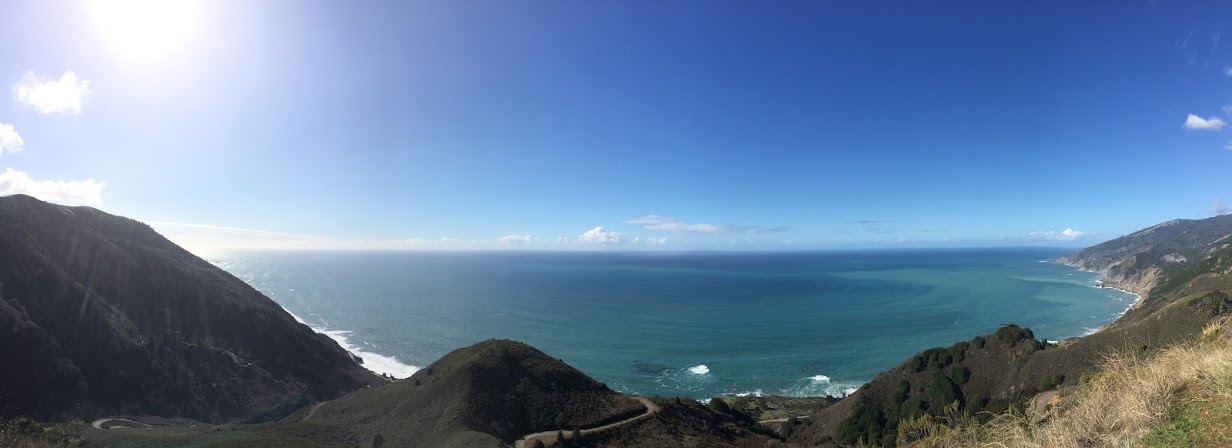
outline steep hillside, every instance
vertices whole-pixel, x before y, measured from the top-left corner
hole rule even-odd
[[[335,342],[297,322],[278,305],[238,279],[173,244],[142,223],[85,207],[68,207],[49,204],[24,195],[0,197],[0,359],[22,368],[0,368],[0,413],[36,415],[43,418],[88,417],[104,413],[120,413],[183,416],[209,421],[277,418],[313,399],[333,397],[383,380],[365,370]]]
[[[1148,356],[1130,351],[1119,352],[1102,360],[1099,372],[1080,385],[1068,388],[1049,400],[1054,406],[1039,418],[1026,418],[1011,414],[1000,415],[983,425],[960,416],[955,424],[924,420],[908,422],[903,433],[916,442],[909,446],[948,448],[1001,446],[1030,448],[1107,446],[1178,447],[1232,447],[1232,380],[1232,334],[1228,319],[1220,319],[1205,327],[1199,340],[1179,344]]]
[[[898,428],[911,417],[950,419],[968,412],[978,420],[1013,409],[1023,413],[1025,404],[1040,393],[1078,385],[1084,376],[1097,372],[1108,354],[1129,352],[1150,354],[1178,343],[1192,342],[1210,322],[1232,315],[1232,215],[1201,220],[1170,221],[1063,257],[1057,261],[1106,273],[1105,284],[1144,294],[1141,304],[1098,333],[1053,344],[1034,340],[1029,330],[1006,326],[994,334],[950,347],[925,351],[903,364],[884,373],[852,395],[811,417],[790,441],[802,446],[850,446],[862,441],[878,445],[893,445],[899,440]],[[965,371],[970,377],[960,382]]]
[[[1057,260],[1059,262],[1106,274],[1105,285],[1124,289],[1144,295],[1192,262],[1204,258],[1212,248],[1232,243],[1232,214],[1200,220],[1172,220],[1078,251]]]

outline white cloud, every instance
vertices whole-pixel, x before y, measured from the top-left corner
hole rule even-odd
[[[666,245],[668,240],[666,237],[647,237],[642,240],[645,244],[654,245]]]
[[[1225,75],[1229,77],[1232,77],[1232,67],[1226,67],[1225,70]]]
[[[1213,116],[1205,119],[1193,114],[1188,114],[1186,120],[1183,125],[1184,129],[1190,130],[1219,131],[1225,126],[1225,122],[1218,118]]]
[[[503,236],[496,239],[498,243],[505,244],[529,244],[534,242],[537,240],[531,235],[506,235],[508,236]]]
[[[24,147],[24,141],[21,136],[17,133],[13,126],[8,124],[0,123],[0,156],[9,153],[15,153],[21,151]]]
[[[610,231],[605,231],[602,226],[598,226],[578,236],[579,241],[588,243],[609,244],[617,244],[623,241],[622,235],[620,232]]]
[[[787,231],[785,227],[769,227],[738,225],[727,225],[683,222],[659,215],[648,215],[641,217],[629,219],[624,223],[639,225],[648,230],[661,232],[680,233],[729,234],[733,233],[754,234]]]
[[[1071,228],[1067,228],[1064,230],[1059,232],[1055,231],[1039,232],[1031,232],[1029,236],[1035,239],[1041,239],[1059,241],[1071,241],[1085,235],[1085,232],[1079,231]]]
[[[1214,199],[1211,204],[1210,213],[1213,216],[1218,216],[1223,215],[1232,214],[1232,203],[1226,203],[1219,199]]]
[[[26,194],[50,202],[75,205],[81,204],[98,205],[102,203],[101,194],[106,183],[89,179],[81,181],[35,181],[26,173],[8,168],[0,176],[0,196],[4,196],[16,194]]]
[[[43,114],[66,112],[80,113],[82,108],[82,99],[91,93],[89,81],[81,80],[71,71],[67,71],[57,80],[49,80],[41,77],[31,72],[27,72],[12,88],[14,101],[24,106],[29,107]]]

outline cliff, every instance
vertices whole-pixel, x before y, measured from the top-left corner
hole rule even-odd
[[[1232,215],[1228,215],[1199,220],[1171,220],[1073,253],[1055,260],[1062,263],[1105,274],[1104,285],[1127,290],[1147,297],[1151,290],[1182,270],[1192,262],[1202,260],[1215,248],[1232,242]]]

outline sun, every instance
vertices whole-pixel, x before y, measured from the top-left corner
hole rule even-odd
[[[198,4],[197,0],[90,0],[89,6],[90,12],[103,34],[105,41],[114,51],[127,58],[142,60],[156,59],[171,53],[182,47],[195,30],[197,24]]]

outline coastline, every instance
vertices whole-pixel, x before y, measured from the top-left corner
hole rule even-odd
[[[389,376],[395,379],[406,379],[421,369],[420,367],[403,363],[395,357],[364,351],[351,343],[346,335],[352,332],[348,330],[328,330],[312,326],[284,306],[278,304],[282,309],[294,318],[298,322],[309,327],[312,331],[328,337],[336,342],[354,358],[360,366],[381,376]]]
[[[857,390],[903,359],[887,361],[884,368],[866,375],[834,373],[820,365],[796,376],[787,374],[771,378],[758,375],[740,375],[753,370],[726,370],[720,365],[701,363],[710,359],[688,359],[690,366],[671,369],[672,379],[650,377],[648,388],[635,381],[622,382],[623,372],[619,372],[607,381],[617,384],[615,389],[629,393],[646,393],[662,389],[680,389],[666,392],[703,400],[717,396],[747,397],[764,396],[818,397],[843,397]],[[284,310],[316,332],[331,338],[342,348],[355,357],[361,366],[379,375],[392,375],[396,378],[404,378],[427,366],[432,358],[421,360],[422,365],[409,365],[387,352],[407,352],[388,343],[396,339],[390,335],[377,336],[372,327],[361,321],[342,319],[333,313],[311,314],[325,309],[314,305],[302,291],[313,291],[310,286],[264,279],[262,270],[245,269],[245,267],[263,267],[258,263],[237,263],[219,263],[225,266],[238,269],[240,276],[256,284],[272,298],[277,297]],[[1031,264],[1025,269],[1038,269],[1063,278],[1070,268],[1099,275],[1075,274],[1066,281],[1079,288],[1070,290],[1070,294],[1081,298],[1083,309],[1091,308],[1090,316],[1078,316],[1060,333],[1050,339],[1077,338],[1100,331],[1124,315],[1143,299],[1137,295],[1131,300],[1121,293],[1134,294],[1119,287],[1115,293],[1082,288],[1095,286],[1106,274],[1049,259],[1059,254],[1058,253],[1037,254],[1023,261]],[[1067,268],[1049,268],[1045,265],[1036,265],[1033,261],[1063,263]],[[309,317],[302,318],[289,310],[292,305]],[[948,342],[966,339],[961,334]],[[686,385],[675,385],[676,381],[691,383]],[[922,345],[919,350],[930,348]]]
[[[1099,274],[1100,276],[1093,287],[1101,289],[1111,289],[1125,293],[1134,296],[1135,300],[1124,310],[1114,318],[1108,322],[1101,325],[1089,333],[1082,336],[1087,336],[1101,332],[1118,321],[1132,310],[1140,307],[1146,298],[1148,294],[1133,291],[1119,286],[1125,286],[1114,282],[1112,286],[1105,282],[1108,272],[1104,271],[1089,269],[1083,266],[1073,263],[1065,262],[1060,259],[1048,260],[1058,264],[1072,267],[1084,272],[1089,272]]]

